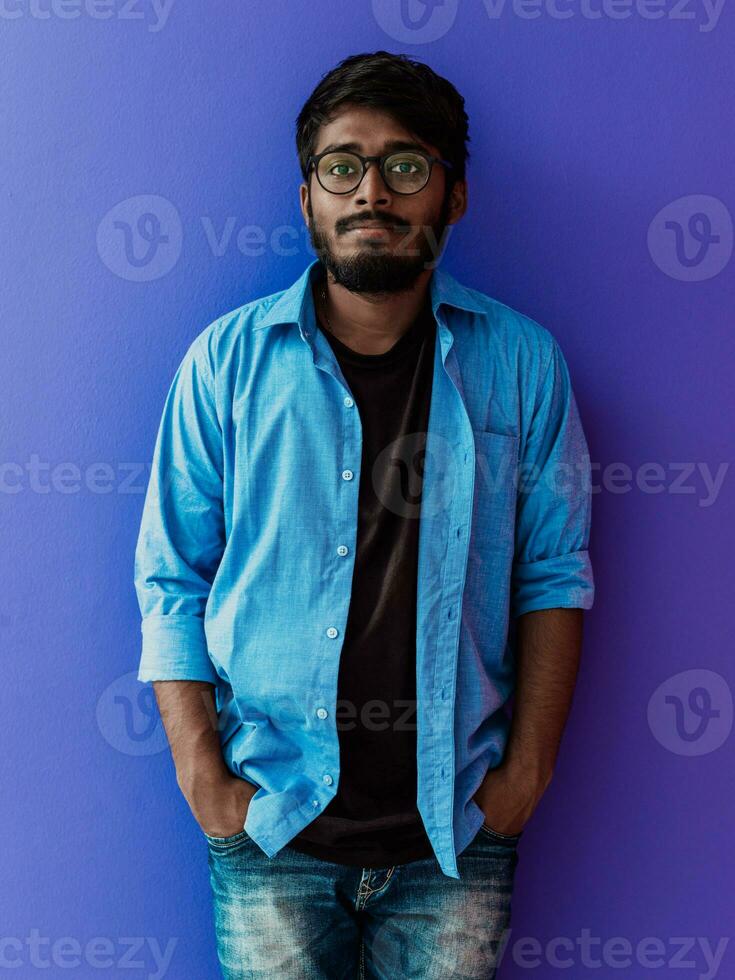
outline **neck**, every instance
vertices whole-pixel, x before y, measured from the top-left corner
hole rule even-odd
[[[325,328],[345,344],[361,354],[380,354],[390,349],[416,320],[428,297],[431,270],[420,273],[412,289],[396,294],[364,294],[351,292],[335,282],[328,272],[325,279],[318,279],[313,290],[316,311]],[[323,297],[323,291],[326,296],[326,304]]]

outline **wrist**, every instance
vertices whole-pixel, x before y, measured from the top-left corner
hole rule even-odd
[[[525,787],[528,794],[539,799],[545,792],[553,778],[553,767],[539,763],[537,759],[531,761],[518,758],[504,759],[500,766],[508,782],[514,785]]]
[[[222,759],[218,763],[210,759],[203,760],[190,760],[180,763],[176,768],[176,776],[178,785],[182,793],[190,802],[201,796],[209,797],[229,781],[233,777]]]
[[[493,772],[507,783],[511,785],[524,787],[531,793],[536,792],[540,795],[545,791],[552,779],[553,773],[553,764],[536,756],[531,757],[515,752],[509,747],[498,766],[488,772]]]

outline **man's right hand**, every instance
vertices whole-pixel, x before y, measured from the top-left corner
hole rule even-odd
[[[219,734],[218,717],[213,685],[204,681],[172,680],[153,682],[161,716],[173,756],[178,784],[202,830],[210,836],[227,837],[243,831],[250,800],[258,790],[257,786],[242,778],[234,775],[225,763],[222,753]]]
[[[257,791],[257,787],[246,780],[231,774],[229,770],[225,775],[219,774],[213,777],[185,778],[178,782],[194,816],[203,832],[209,836],[226,837],[240,833],[244,827],[250,800]]]

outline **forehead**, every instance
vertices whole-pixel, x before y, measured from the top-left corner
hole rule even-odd
[[[317,134],[314,153],[317,154],[329,147],[345,144],[354,144],[353,148],[366,155],[377,154],[394,148],[389,144],[398,143],[412,144],[430,153],[436,153],[437,149],[407,129],[391,115],[383,111],[360,106],[344,105],[337,110],[328,123],[322,125]]]

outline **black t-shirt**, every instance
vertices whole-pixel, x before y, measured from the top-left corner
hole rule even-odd
[[[370,868],[383,868],[431,856],[433,851],[417,808],[416,613],[419,522],[424,453],[430,404],[437,325],[428,300],[416,321],[386,353],[363,355],[342,344],[324,325],[321,329],[330,343],[359,410],[363,440],[358,506],[357,548],[346,631],[340,658],[336,720],[340,751],[340,772],[336,797],[288,846],[324,860]]]

